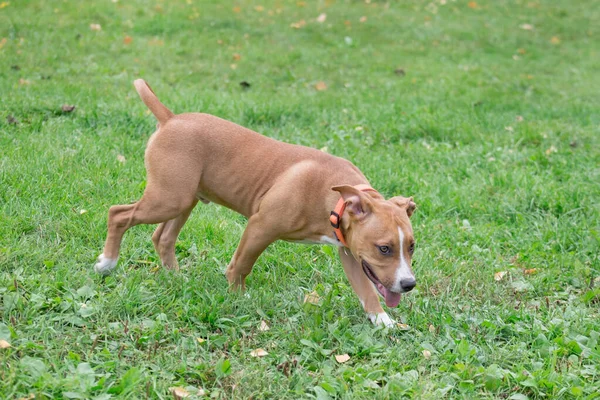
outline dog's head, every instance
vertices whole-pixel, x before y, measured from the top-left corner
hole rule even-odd
[[[411,266],[411,261],[415,244],[410,218],[416,206],[412,199],[399,196],[386,200],[378,194],[372,194],[361,191],[352,186],[343,185],[331,188],[340,193],[346,204],[345,215],[348,219],[347,225],[344,223],[346,241],[354,257],[359,261],[364,272],[380,293],[389,307],[397,306],[403,293],[410,291],[417,285]]]

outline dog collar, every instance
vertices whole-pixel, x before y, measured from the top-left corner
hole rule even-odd
[[[334,229],[334,235],[339,242],[345,247],[348,247],[342,232],[341,229],[341,219],[343,215],[344,211],[346,207],[346,203],[341,196],[334,209],[330,214],[329,220],[331,224]],[[353,186],[357,189],[364,192],[369,191],[377,191],[366,184],[361,184]]]

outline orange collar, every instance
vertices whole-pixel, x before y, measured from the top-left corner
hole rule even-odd
[[[344,247],[348,247],[341,230],[341,219],[343,215],[344,211],[346,207],[346,203],[341,196],[334,209],[330,214],[329,220],[334,229],[334,234],[336,238]],[[361,184],[353,186],[357,189],[364,192],[369,191],[377,191],[366,184]]]

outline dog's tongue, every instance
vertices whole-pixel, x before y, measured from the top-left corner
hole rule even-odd
[[[392,292],[390,291],[381,284],[378,284],[379,288],[385,299],[385,302],[388,307],[397,307],[401,299],[401,294]]]

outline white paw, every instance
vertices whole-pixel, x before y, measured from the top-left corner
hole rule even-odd
[[[376,314],[372,313],[368,313],[368,317],[374,325],[380,326],[382,325],[388,328],[394,327],[397,324],[394,320],[390,318],[388,314],[384,312],[380,313]]]
[[[96,263],[94,266],[94,271],[104,276],[109,275],[111,272],[115,267],[117,263],[117,259],[111,259],[104,256],[104,254],[100,254],[98,258]]]

